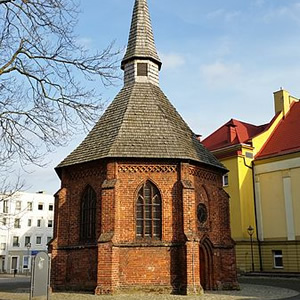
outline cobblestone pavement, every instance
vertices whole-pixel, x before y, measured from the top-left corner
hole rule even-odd
[[[261,285],[269,286],[282,287],[293,290],[298,291],[299,295],[289,298],[285,297],[285,298],[281,300],[300,300],[300,278],[284,278],[264,277],[241,277],[239,280],[241,283]]]
[[[141,300],[139,299],[148,300],[155,300],[153,299],[165,300],[214,300],[271,300],[287,298],[297,295],[297,292],[292,290],[258,285],[246,284],[241,284],[241,291],[231,291],[209,292],[204,295],[186,296],[165,295],[153,294],[135,294],[125,295],[103,296],[97,296],[89,294],[63,293],[55,293],[51,295],[51,300],[90,300],[94,299],[101,300]],[[28,290],[18,289],[11,292],[0,292],[0,300],[28,300]]]
[[[186,296],[164,295],[158,294],[138,294],[106,296],[97,296],[90,294],[64,293],[53,293],[51,296],[51,300],[141,300],[139,299],[148,300],[216,300],[272,300],[279,299],[300,300],[300,279],[284,279],[244,277],[240,278],[241,286],[241,291],[228,291],[208,292],[204,295]],[[28,278],[0,278],[0,300],[29,300],[28,293]]]

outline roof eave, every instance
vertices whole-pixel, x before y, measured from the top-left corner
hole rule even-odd
[[[149,60],[157,64],[159,68],[159,70],[161,70],[162,62],[160,60],[150,56],[142,56],[136,55],[122,60],[121,65],[121,69],[123,70],[125,69],[125,65],[130,62],[138,59],[143,60]]]

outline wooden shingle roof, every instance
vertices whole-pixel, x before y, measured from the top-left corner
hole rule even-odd
[[[161,62],[156,49],[153,34],[150,16],[147,1],[145,0],[136,0],[134,6],[129,37],[126,54],[123,59],[121,64],[121,68],[124,69],[124,65],[129,61],[139,58],[147,58],[156,62],[161,67]]]
[[[59,164],[58,168],[110,157],[143,158],[186,159],[200,162],[214,166],[224,168],[212,154],[201,145],[194,134],[163,93],[160,88],[150,83],[136,83],[123,88],[85,139],[66,159]]]
[[[141,79],[134,74],[131,81],[124,86],[100,119],[81,144],[65,159],[59,164],[57,168],[93,161],[105,158],[148,158],[190,160],[210,165],[227,171],[220,162],[199,142],[194,134],[158,86],[151,81],[152,72]],[[135,3],[127,52],[122,62],[123,66],[136,59],[154,62],[159,68],[161,64],[156,52],[148,8],[146,0],[135,0]]]

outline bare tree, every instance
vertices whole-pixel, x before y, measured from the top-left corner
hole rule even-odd
[[[83,47],[78,44],[74,31],[74,27],[78,19],[78,3],[74,0],[0,0],[0,173],[17,161],[22,164],[31,163],[39,164],[43,155],[59,145],[65,144],[70,136],[75,132],[94,123],[102,107],[102,103],[94,90],[85,88],[87,81],[99,79],[103,85],[111,85],[118,77],[116,71],[119,51],[113,51],[113,44],[108,45],[106,49],[92,55]]]

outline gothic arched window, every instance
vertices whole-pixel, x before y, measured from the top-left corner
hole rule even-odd
[[[137,237],[144,238],[161,238],[162,226],[162,218],[161,197],[159,191],[156,186],[149,181],[148,181],[139,189],[138,196],[136,205],[136,233]]]
[[[80,238],[82,241],[91,242],[95,241],[96,237],[96,194],[92,187],[88,186],[87,186],[82,197],[81,208],[81,215],[80,234]]]

